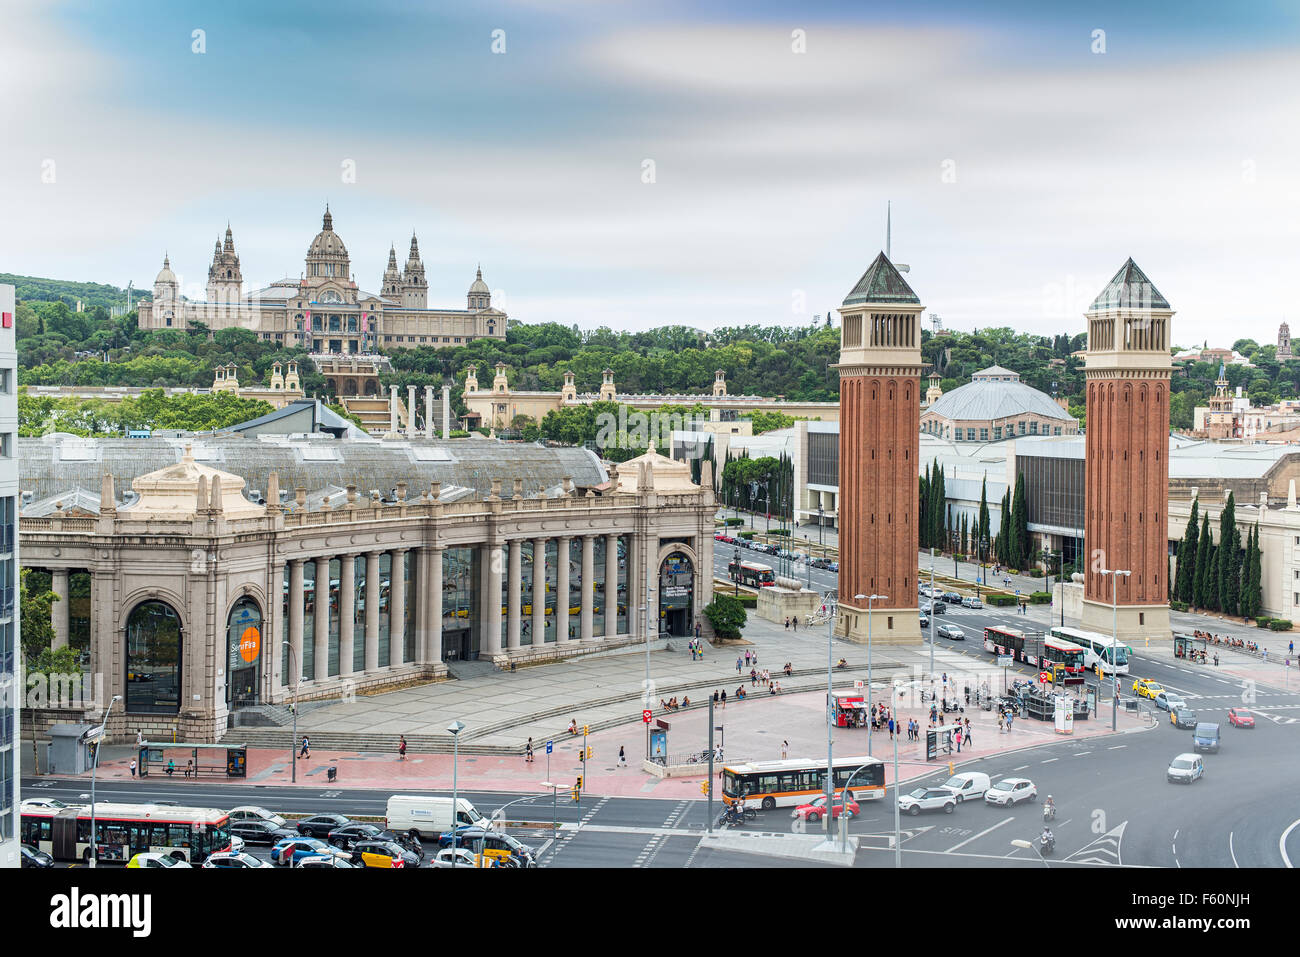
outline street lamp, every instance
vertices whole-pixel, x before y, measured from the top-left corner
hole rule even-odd
[[[826,793],[827,814],[830,815],[833,804],[834,787],[833,766],[833,734],[834,720],[832,647],[833,649],[833,630],[837,609],[837,601],[832,598],[818,613],[810,617],[810,624],[825,622],[827,626],[827,693],[826,706],[827,740]],[[828,840],[830,840],[830,820],[825,817],[823,823],[827,830]]]
[[[1023,849],[1031,849],[1036,853],[1046,868],[1051,869],[1046,859],[1039,851],[1033,842],[1020,839],[1015,839],[1010,842],[1012,846]]]
[[[99,762],[99,757],[104,737],[106,724],[114,704],[121,700],[121,695],[114,695],[105,710],[103,718],[99,727],[84,737],[93,737],[95,744],[94,754],[92,762],[91,815],[91,843],[89,863],[88,867],[95,868],[98,856],[96,816],[96,800],[95,795],[97,767]]]
[[[460,847],[457,831],[458,807],[458,747],[459,735],[467,726],[459,720],[455,720],[445,729],[453,735],[454,745],[453,784],[453,800],[450,831],[452,835],[452,848]],[[453,852],[453,864],[456,856]]]
[[[934,550],[931,546],[931,563],[929,567],[930,575],[930,596],[931,612],[929,616],[929,623],[930,639],[929,643],[930,649],[929,673],[931,678],[933,678],[934,665],[934,634],[936,613],[935,609],[936,601],[936,597],[934,593]]]
[[[732,574],[734,585],[735,598],[738,597],[738,589],[740,573],[741,572],[740,563],[741,562],[739,549],[737,547],[734,551],[733,561],[735,568]]]
[[[291,741],[291,783],[296,783],[296,761],[298,753],[297,744],[298,738],[296,728],[296,697],[300,683],[301,675],[300,671],[294,667],[294,654],[292,646],[288,640],[282,640],[282,646],[288,650],[291,670],[295,676],[295,680],[291,705],[291,709],[293,716],[293,729]]]
[[[823,509],[823,505],[820,499],[820,493],[819,491],[818,514],[819,536],[819,547],[824,548],[824,539],[823,530],[824,526]]]
[[[976,582],[977,592],[977,598],[981,598],[980,591],[980,586],[981,582],[987,584],[985,576],[986,552],[988,543],[987,538],[981,537],[978,543],[980,566],[980,574]]]
[[[1117,628],[1117,583],[1120,576],[1127,577],[1131,575],[1131,570],[1120,570],[1100,569],[1099,574],[1112,577],[1113,638],[1115,647],[1118,647]],[[1117,730],[1118,676],[1112,668],[1113,695],[1112,700],[1112,733]]]
[[[883,600],[889,596],[874,594],[867,596],[859,594],[854,596],[855,600],[868,599],[868,633],[867,652],[868,720],[868,755],[872,756],[872,724],[870,720],[873,703],[872,672],[872,605],[875,600]]]

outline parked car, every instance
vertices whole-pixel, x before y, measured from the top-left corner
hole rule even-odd
[[[1172,724],[1177,728],[1195,728],[1198,722],[1197,714],[1189,708],[1185,707],[1174,707],[1170,709],[1170,719]]]
[[[1229,723],[1235,727],[1251,728],[1255,728],[1255,720],[1253,715],[1249,710],[1238,708],[1231,708],[1228,713]]]
[[[340,828],[336,828],[328,833],[326,840],[332,845],[345,849],[351,849],[352,845],[359,841],[367,840],[390,841],[396,840],[396,835],[374,824],[357,822],[352,822]]]
[[[944,601],[950,604],[960,604],[962,600],[962,596],[958,593],[954,592],[944,592],[941,597]]]
[[[309,837],[325,838],[332,831],[343,827],[351,823],[350,819],[343,815],[330,813],[322,813],[301,819],[296,822],[296,828],[299,834]]]
[[[830,561],[827,566],[827,569],[833,572],[839,572],[839,563],[836,561]]]
[[[816,823],[821,821],[825,815],[825,797],[821,796],[806,804],[800,805],[792,811],[792,818],[801,818],[810,823]],[[842,815],[843,806],[841,800],[837,798],[833,803],[832,810],[832,820],[838,820]],[[848,804],[848,814],[850,819],[854,818],[860,813],[860,807],[856,801],[850,800]]]
[[[291,865],[304,857],[316,855],[338,856],[347,859],[349,853],[333,847],[321,839],[301,837],[282,840],[271,849],[271,860],[276,865]]]
[[[1158,693],[1164,690],[1162,685],[1155,681],[1150,679],[1136,679],[1132,687],[1133,692],[1139,697],[1143,697],[1154,699]]]
[[[481,841],[485,852],[504,853],[519,860],[529,867],[535,866],[533,850],[511,836],[502,832],[486,830],[479,826],[458,827],[455,841],[457,846],[468,848],[476,851]],[[439,836],[439,848],[451,847],[454,842],[451,832],[445,832]]]
[[[246,819],[230,823],[230,832],[233,837],[238,837],[247,844],[273,846],[282,840],[298,836],[298,831],[289,828],[275,825],[272,821],[257,819]]]
[[[352,869],[357,867],[346,858],[333,855],[307,855],[296,860],[292,867],[299,868],[329,868]]]
[[[980,599],[972,596],[966,596],[960,601],[960,605],[965,608],[972,609],[980,609],[984,607]]]
[[[919,602],[919,610],[921,614],[926,615],[930,614],[932,610],[932,602],[927,600]]]
[[[933,788],[919,787],[898,798],[898,806],[901,811],[909,813],[915,816],[923,810],[942,810],[946,813],[952,813],[957,803],[957,798],[949,791],[942,788]]]
[[[929,615],[926,612],[922,611],[919,617],[919,623],[921,628],[928,628],[930,623]]]
[[[43,798],[24,798],[21,802],[21,808],[48,809],[59,810],[69,807],[69,805],[57,799],[45,797]]]
[[[269,868],[274,865],[266,861],[261,860],[249,854],[223,851],[210,854],[202,864],[202,869],[223,869],[240,868],[244,869],[259,868]]]
[[[390,840],[358,840],[352,845],[351,861],[353,865],[370,868],[418,868],[420,861],[418,856]]]
[[[281,828],[287,827],[288,823],[285,818],[259,806],[239,806],[229,811],[229,817],[232,824],[239,821],[254,820],[267,821]]]
[[[1220,745],[1220,732],[1218,723],[1200,722],[1194,725],[1193,736],[1194,751],[1207,751],[1218,752]]]
[[[1167,781],[1175,783],[1185,783],[1190,784],[1204,776],[1204,763],[1198,754],[1184,753],[1176,756],[1171,762],[1167,770]]]
[[[144,852],[133,855],[126,865],[127,868],[174,868],[191,869],[192,865],[188,862],[171,854],[167,854],[152,852]]]
[[[1186,707],[1186,701],[1179,694],[1166,690],[1159,691],[1154,697],[1154,702],[1157,708],[1162,710],[1171,711],[1177,708],[1181,708]]]
[[[984,799],[987,804],[1001,806],[1012,806],[1023,801],[1031,802],[1036,800],[1037,796],[1036,786],[1028,779],[1012,777],[1000,780],[992,785],[984,794]]]
[[[55,865],[51,855],[27,844],[21,844],[21,867],[42,868],[51,868]]]
[[[945,638],[952,640],[964,640],[965,636],[963,631],[959,627],[945,623],[937,627],[936,631],[939,636]]]
[[[448,847],[438,851],[431,861],[430,866],[436,868],[469,867],[478,867],[478,862],[476,855],[467,848],[452,848]]]

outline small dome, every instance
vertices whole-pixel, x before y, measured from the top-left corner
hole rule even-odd
[[[489,286],[482,281],[481,268],[476,271],[476,278],[469,289],[469,293],[474,294],[490,294]]]
[[[163,267],[157,275],[154,284],[163,283],[177,284],[177,278],[170,268],[169,261],[169,257],[165,255]]]
[[[346,248],[341,239],[333,230],[332,218],[327,205],[322,224],[322,229],[313,240],[309,248],[307,255],[309,259],[322,256],[335,256],[347,258],[348,254]]]

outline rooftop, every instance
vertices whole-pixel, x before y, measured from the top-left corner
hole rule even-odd
[[[872,263],[853,289],[843,301],[843,305],[854,305],[864,303],[902,303],[920,305],[919,299],[898,271],[882,251]]]

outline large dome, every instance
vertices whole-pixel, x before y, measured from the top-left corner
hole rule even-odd
[[[995,420],[1030,413],[1072,424],[1076,420],[1049,396],[1019,381],[1002,377],[993,374],[1001,370],[994,367],[973,375],[974,381],[945,394],[925,410],[925,414],[931,414],[956,421]]]
[[[307,253],[307,259],[328,258],[348,258],[348,252],[341,238],[333,231],[332,222],[332,217],[327,206],[323,219],[322,229],[313,240]]]

